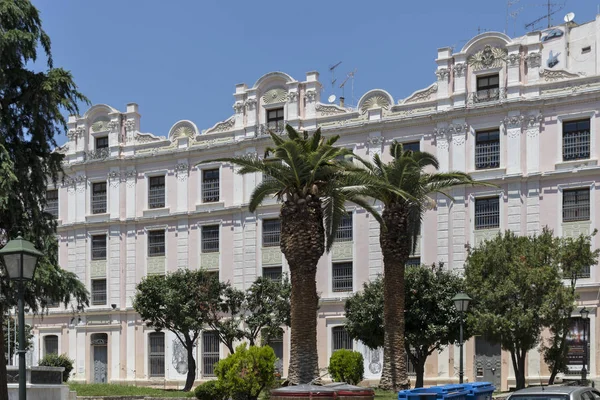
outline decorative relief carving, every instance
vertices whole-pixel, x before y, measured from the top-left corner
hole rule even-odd
[[[310,102],[314,101],[316,99],[317,93],[315,90],[307,90],[305,94],[306,99]]]
[[[383,144],[385,140],[386,139],[382,136],[373,136],[368,138],[367,142],[369,145],[370,146],[379,146]]]
[[[516,116],[509,116],[505,117],[502,121],[506,128],[510,129],[515,128],[520,128],[525,118],[524,116],[520,115]]]
[[[115,171],[112,171],[108,173],[107,178],[109,180],[110,184],[111,187],[115,188],[119,186],[121,179],[121,177],[119,173]]]
[[[101,278],[106,276],[106,260],[92,260],[90,264],[90,270],[91,278]]]
[[[292,103],[297,101],[299,95],[298,92],[294,91],[292,92],[288,92],[287,97],[288,102]]]
[[[244,103],[240,101],[235,103],[234,102],[233,108],[236,114],[242,113],[244,109]]]
[[[268,91],[262,96],[263,103],[266,104],[278,103],[285,102],[287,98],[287,93],[285,89],[280,88],[276,88]]]
[[[107,126],[111,132],[113,131],[117,131],[120,125],[119,121],[115,120],[108,122]]]
[[[499,48],[486,45],[483,49],[476,53],[468,57],[467,62],[474,70],[479,70],[500,67],[505,60],[507,55],[506,49]]]
[[[446,137],[437,137],[436,140],[436,144],[439,149],[444,150],[448,150],[449,146],[449,145],[448,141]]]
[[[466,65],[463,63],[458,63],[454,65],[453,70],[454,76],[459,77],[463,76],[465,72],[466,69]]]
[[[218,270],[219,268],[219,263],[220,253],[216,252],[212,253],[201,253],[200,256],[201,260],[200,265],[201,268],[209,270]]]
[[[175,139],[188,137],[192,137],[196,134],[194,127],[189,124],[190,123],[182,123],[177,125],[172,131],[171,135],[172,139]]]
[[[339,260],[345,260],[353,258],[353,241],[347,241],[345,242],[334,242],[332,249],[332,260],[336,261]]]
[[[347,112],[347,110],[336,105],[326,105],[321,103],[317,103],[316,107],[315,105],[315,110],[320,113],[321,113],[322,116],[328,116],[345,113]]]
[[[466,140],[466,135],[461,133],[462,134],[458,134],[452,135],[452,141],[454,145],[460,146],[464,144]]]
[[[165,271],[166,257],[162,256],[158,256],[156,257],[147,257],[147,275],[164,275]]]
[[[127,187],[131,188],[134,187],[137,177],[137,171],[135,170],[129,170],[124,173],[123,178],[127,185]]]
[[[517,54],[511,54],[507,56],[507,61],[509,66],[512,67],[518,66],[520,65],[520,61],[522,57],[520,53],[515,53]]]
[[[86,187],[87,179],[87,177],[83,175],[81,175],[74,178],[74,184],[77,192],[81,193],[85,191]]]
[[[541,57],[542,57],[540,52],[532,52],[534,53],[529,53],[525,58],[526,63],[529,68],[536,68],[541,66]]]
[[[484,241],[493,239],[500,231],[499,229],[479,229],[481,230],[476,230],[474,236],[474,247],[481,245]]]
[[[448,79],[449,75],[449,69],[447,68],[440,68],[435,72],[438,81],[443,81]]]
[[[245,101],[245,105],[248,111],[249,110],[253,110],[256,106],[257,100],[254,98],[250,98]]]
[[[234,118],[233,116],[228,119],[224,121],[220,122],[216,124],[211,128],[206,131],[206,133],[213,133],[224,132],[232,129],[235,125],[235,116]]]
[[[375,94],[371,96],[364,101],[361,107],[361,113],[363,114],[367,112],[367,110],[375,108],[381,108],[388,111],[391,105],[389,100],[386,96],[379,94]]]
[[[572,73],[562,70],[547,70],[543,69],[539,71],[540,78],[543,77],[545,81],[554,81],[563,79],[574,78],[580,77],[580,74]]]
[[[281,265],[282,261],[282,254],[281,250],[279,246],[272,247],[263,247],[261,253],[262,251],[262,266],[277,265]]]
[[[586,235],[590,235],[590,228],[591,226],[589,221],[579,221],[577,222],[567,222],[562,224],[562,236],[568,238],[573,238],[577,237],[582,234]]]
[[[91,127],[91,130],[94,132],[99,132],[109,130],[108,126],[109,122],[107,119],[101,119],[103,120],[98,120],[93,123]]]
[[[141,133],[137,133],[135,136],[135,141],[140,144],[143,144],[153,142],[160,141],[161,139],[151,134]]]
[[[70,129],[67,134],[68,138],[71,139],[75,139],[81,137],[85,134],[86,131],[85,128],[80,126],[73,129]]]
[[[126,121],[124,125],[127,132],[133,132],[135,129],[135,121],[132,119],[130,119]]]
[[[531,115],[526,117],[527,125],[530,127],[539,126],[539,125],[543,120],[543,115],[541,114],[537,114],[539,115]]]
[[[189,172],[189,168],[188,164],[184,163],[180,163],[176,165],[175,170],[176,176],[179,181],[185,181],[188,177]]]
[[[431,96],[435,93],[437,92],[438,88],[437,83],[433,84],[427,88],[416,92],[403,101],[403,103],[417,102],[430,100]]]

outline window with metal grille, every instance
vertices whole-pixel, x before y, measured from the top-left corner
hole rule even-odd
[[[590,220],[590,189],[588,188],[579,189],[563,190],[563,222],[584,221]]]
[[[419,152],[420,150],[420,142],[409,142],[405,143],[402,143],[403,147],[403,151],[408,151]]]
[[[280,246],[280,241],[281,225],[279,219],[264,219],[262,226],[263,230],[262,233],[262,237],[263,247],[273,247]]]
[[[106,182],[100,182],[96,183],[93,183],[92,188],[92,197],[91,201],[92,209],[92,214],[97,214],[106,213],[107,209],[107,186]]]
[[[500,92],[499,85],[499,75],[490,75],[477,78],[477,101],[479,102],[497,100],[499,99]]]
[[[92,305],[105,305],[107,298],[107,290],[106,279],[95,279],[91,281],[92,291],[91,289],[92,299]]]
[[[500,139],[499,130],[489,130],[491,131],[478,132],[476,133],[475,154],[475,165],[476,169],[481,169],[498,168],[500,165]]]
[[[157,176],[149,178],[148,205],[149,209],[160,208],[165,207],[165,176]]]
[[[219,341],[217,333],[214,331],[203,332],[202,343],[202,364],[203,376],[214,376],[214,370],[215,364],[219,361],[220,357],[219,346]]]
[[[92,244],[91,252],[92,260],[106,260],[107,252],[107,235],[93,235],[91,239],[91,246]]]
[[[409,257],[405,265],[406,267],[413,266],[419,266],[421,265],[421,261],[420,257]]]
[[[58,190],[47,190],[46,195],[46,212],[47,212],[52,215],[55,219],[58,219],[59,213],[59,207]]]
[[[281,280],[282,274],[282,267],[280,266],[277,266],[273,267],[263,267],[262,270],[262,277],[277,281]]]
[[[158,230],[154,231],[148,231],[148,257],[165,256],[165,230]]]
[[[220,190],[219,181],[219,169],[212,169],[208,170],[202,170],[202,200],[204,203],[215,202],[219,202],[219,194]]]
[[[341,263],[332,263],[332,288],[333,292],[341,292],[352,291],[353,287],[353,267],[352,262],[345,262]]]
[[[332,328],[332,351],[343,349],[353,350],[353,341],[349,336],[344,326],[337,326]]]
[[[582,120],[563,122],[563,160],[565,161],[581,159],[590,159],[590,119],[584,119]]]
[[[283,131],[284,127],[284,108],[278,108],[274,109],[267,110],[267,125],[268,129],[275,132],[279,132]]]
[[[267,339],[266,345],[272,348],[274,352],[277,359],[275,363],[275,368],[277,372],[282,373],[283,371],[283,359],[284,355],[283,348],[283,335],[277,336],[272,336]]]
[[[494,197],[490,198],[475,199],[475,229],[490,229],[499,228],[500,212],[499,201],[499,197]]]
[[[58,336],[56,335],[48,335],[44,337],[44,349],[45,355],[52,354],[58,354]]]
[[[95,148],[96,150],[106,148],[110,147],[109,146],[109,140],[108,136],[103,136],[105,137],[97,137],[95,140]]]
[[[208,226],[202,226],[201,241],[201,249],[202,253],[219,252],[219,225],[210,225]]]
[[[219,276],[219,271],[207,271],[206,273],[209,279],[216,279],[218,281],[220,277]]]
[[[344,215],[341,220],[336,233],[336,241],[340,242],[341,241],[353,241],[353,226],[352,213],[347,214],[349,215]]]
[[[148,343],[149,341],[149,377],[165,377],[165,336],[163,332],[154,332],[149,334]]]

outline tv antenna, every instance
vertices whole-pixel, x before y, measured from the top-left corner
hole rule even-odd
[[[528,30],[531,28],[531,31],[534,31],[537,24],[541,22],[542,20],[547,19],[547,28],[550,28],[552,25],[551,20],[551,16],[557,13],[564,8],[565,3],[552,3],[551,0],[547,0],[547,3],[542,6],[547,7],[547,14],[525,25],[525,29]],[[557,6],[559,8],[553,8]]]
[[[343,62],[341,61],[337,63],[329,66],[329,70],[331,73],[331,84],[332,88],[333,88],[337,80],[335,77],[335,69]]]
[[[507,0],[506,13],[506,20],[504,34],[508,34],[509,19],[513,19],[513,38],[516,34],[516,20],[518,16],[523,9],[523,6],[515,9],[510,8],[516,5],[521,1],[519,0]]]
[[[346,77],[346,78],[339,86],[342,90],[342,97],[346,97],[344,96],[345,90],[345,86],[348,81],[351,80],[351,89],[352,101],[354,104],[354,80],[355,74],[357,71],[356,67],[353,71],[349,72]]]

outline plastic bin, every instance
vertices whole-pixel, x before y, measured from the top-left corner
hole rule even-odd
[[[336,395],[335,389],[329,387],[303,384],[305,385],[290,386],[272,390],[270,398],[272,400],[299,400],[322,399],[328,399],[326,398],[334,399]]]
[[[398,396],[398,400],[467,400],[468,391],[466,389],[463,385],[445,385],[443,386],[434,386],[426,388],[420,388],[399,392]]]
[[[335,390],[338,400],[373,400],[375,395],[374,390],[370,388],[356,386],[344,383],[333,383],[324,386]]]
[[[473,382],[475,383],[464,384],[465,390],[469,391],[466,398],[468,400],[491,400],[493,392],[496,390],[496,387],[489,382]]]
[[[401,391],[398,394],[398,400],[436,400],[438,395],[435,393],[427,390],[427,388],[418,388],[414,389]]]

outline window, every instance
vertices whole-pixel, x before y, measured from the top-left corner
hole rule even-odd
[[[475,156],[475,165],[476,169],[482,169],[499,168],[500,164],[500,139],[499,130],[498,129],[476,133]]]
[[[499,222],[500,218],[499,209],[499,197],[476,199],[475,202],[475,229],[490,229],[499,228]]]
[[[590,188],[581,189],[563,190],[563,222],[584,221],[590,220]]]
[[[108,136],[103,136],[105,137],[97,137],[95,140],[95,146],[96,150],[108,148],[109,146],[109,141]]]
[[[165,377],[165,334],[162,332],[154,332],[149,334],[149,377]]]
[[[165,230],[158,230],[154,231],[148,231],[148,256],[150,257],[165,256]]]
[[[150,209],[161,208],[165,207],[165,176],[157,176],[155,177],[150,177],[149,180],[148,203],[148,206]]]
[[[267,128],[272,131],[279,132],[283,131],[284,127],[284,109],[282,108],[267,110]]]
[[[352,262],[344,262],[342,263],[333,263],[332,268],[332,288],[333,292],[345,292],[353,290],[353,267]]]
[[[107,186],[106,182],[101,182],[97,183],[93,183],[92,188],[92,214],[99,214],[107,212]]]
[[[410,257],[407,261],[405,265],[405,267],[414,266],[419,266],[421,265],[421,261],[420,257]]]
[[[201,241],[201,249],[202,253],[219,252],[219,225],[211,225],[209,226],[202,226]]]
[[[348,334],[344,326],[337,326],[332,328],[332,351],[343,349],[353,350],[353,343]]]
[[[582,50],[582,54],[585,54],[591,52],[591,46],[585,46],[587,47],[583,47]]]
[[[107,235],[93,235],[91,239],[92,247],[91,251],[92,255],[92,260],[106,260],[107,250]]]
[[[204,203],[213,202],[219,202],[219,169],[211,169],[209,170],[202,170],[202,200]]]
[[[284,355],[283,350],[283,335],[279,335],[277,336],[272,336],[267,339],[266,345],[272,348],[278,361],[275,362],[275,368],[278,373],[283,373],[283,359]]]
[[[219,271],[213,270],[211,271],[207,271],[206,273],[209,279],[216,279],[218,282],[219,278]]]
[[[95,279],[91,281],[92,287],[92,305],[105,305],[107,298],[107,290],[106,279]]]
[[[499,75],[491,75],[479,77],[477,79],[477,91],[476,102],[482,102],[489,101],[498,100],[500,96],[499,83]]]
[[[409,142],[405,143],[402,143],[403,147],[403,151],[408,151],[419,152],[420,150],[420,142]]]
[[[202,364],[203,376],[214,376],[214,370],[215,364],[219,361],[220,357],[219,350],[219,341],[217,333],[213,331],[209,331],[207,332],[203,332],[202,343]]]
[[[570,121],[563,121],[563,161],[583,159],[590,159],[590,119],[582,119],[584,120]]]
[[[273,247],[280,246],[280,241],[281,225],[279,219],[264,219],[263,222],[263,230],[262,235],[263,247]]]
[[[350,212],[348,215],[344,215],[341,220],[336,233],[336,241],[353,241],[353,226],[352,215]]]
[[[58,219],[59,214],[58,213],[59,204],[58,201],[58,190],[47,190],[46,195],[46,212],[47,212],[52,215],[54,219]]]
[[[45,355],[52,354],[58,354],[58,336],[56,335],[48,335],[44,337],[44,353]]]
[[[262,270],[262,275],[264,278],[268,278],[272,280],[278,281],[281,280],[282,274],[282,268],[281,266],[278,266],[274,267],[263,267]]]

